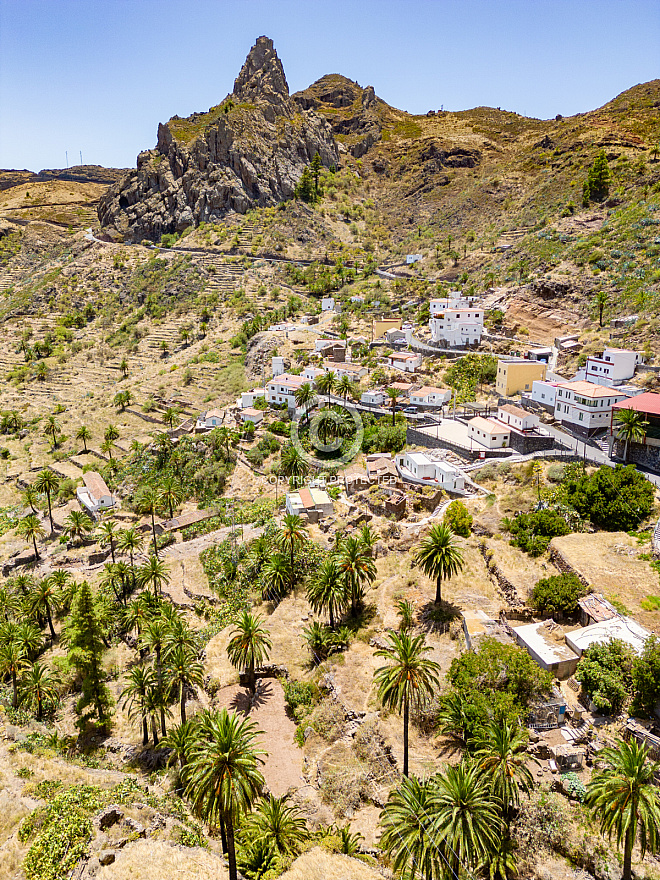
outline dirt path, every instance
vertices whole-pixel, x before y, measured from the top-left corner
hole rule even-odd
[[[298,788],[305,783],[302,773],[302,751],[294,741],[296,726],[293,720],[286,713],[284,692],[281,683],[275,679],[264,679],[259,681],[256,696],[251,700],[248,690],[234,685],[221,689],[214,700],[214,706],[219,708],[224,707],[249,717],[264,734],[260,737],[261,745],[269,753],[264,758],[263,773],[268,787],[275,796],[281,796],[292,788]]]
[[[203,536],[169,546],[163,551],[163,555],[168,561],[183,560],[198,556],[203,550],[228,538],[231,531],[231,527],[223,527]],[[248,525],[243,525],[243,543],[250,541],[260,535],[263,531],[263,527],[252,528]],[[240,525],[235,528],[240,530]]]

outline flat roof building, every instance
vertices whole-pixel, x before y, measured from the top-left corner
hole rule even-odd
[[[575,671],[578,665],[579,655],[567,643],[560,628],[553,629],[546,621],[513,627],[512,630],[519,645],[525,648],[530,655],[540,667],[552,673],[558,678],[562,679],[570,677]]]

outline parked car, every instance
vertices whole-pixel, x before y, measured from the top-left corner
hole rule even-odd
[[[403,409],[403,413],[409,415],[416,415],[418,412],[418,408],[415,406],[408,406]]]

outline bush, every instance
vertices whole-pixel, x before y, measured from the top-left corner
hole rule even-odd
[[[632,669],[634,655],[631,648],[623,641],[611,638],[607,643],[596,643],[588,647],[583,653],[576,673],[576,677],[593,702],[599,713],[608,715],[617,714],[622,708],[632,688]]]
[[[552,464],[547,468],[546,476],[549,482],[554,483],[561,483],[564,478],[565,474],[565,467],[560,464]]]
[[[282,421],[279,420],[272,423],[270,430],[275,434],[282,436],[288,436],[290,433],[290,425]]]
[[[526,514],[519,514],[512,520],[504,518],[501,525],[512,534],[511,545],[516,546],[533,556],[540,556],[547,548],[552,537],[569,534],[572,530],[562,515],[555,511],[549,510],[541,510]]]
[[[286,703],[293,712],[300,707],[311,707],[318,701],[319,697],[318,687],[313,682],[295,681],[286,681],[283,686]]]
[[[546,613],[553,615],[557,613],[564,614],[574,614],[578,609],[578,600],[587,593],[587,589],[574,573],[564,573],[539,580],[533,589],[531,599],[532,605],[535,611],[541,614]]]
[[[634,694],[631,710],[634,715],[648,718],[652,715],[660,696],[660,639],[653,634],[645,644],[641,656],[635,658],[633,662],[632,675]]]
[[[459,500],[454,500],[448,507],[444,516],[444,523],[448,525],[455,534],[467,538],[471,533],[473,518],[464,503]]]
[[[581,516],[588,517],[594,525],[607,531],[629,531],[634,529],[652,512],[654,500],[654,486],[632,466],[617,465],[614,469],[603,465],[592,476],[585,473],[573,474],[565,480],[562,487],[567,503],[575,509]]]

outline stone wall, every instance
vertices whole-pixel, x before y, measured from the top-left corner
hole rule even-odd
[[[660,447],[637,443],[628,443],[626,463],[633,463],[638,464],[655,472],[660,474]],[[623,460],[624,456],[625,442],[612,437],[612,457]]]

